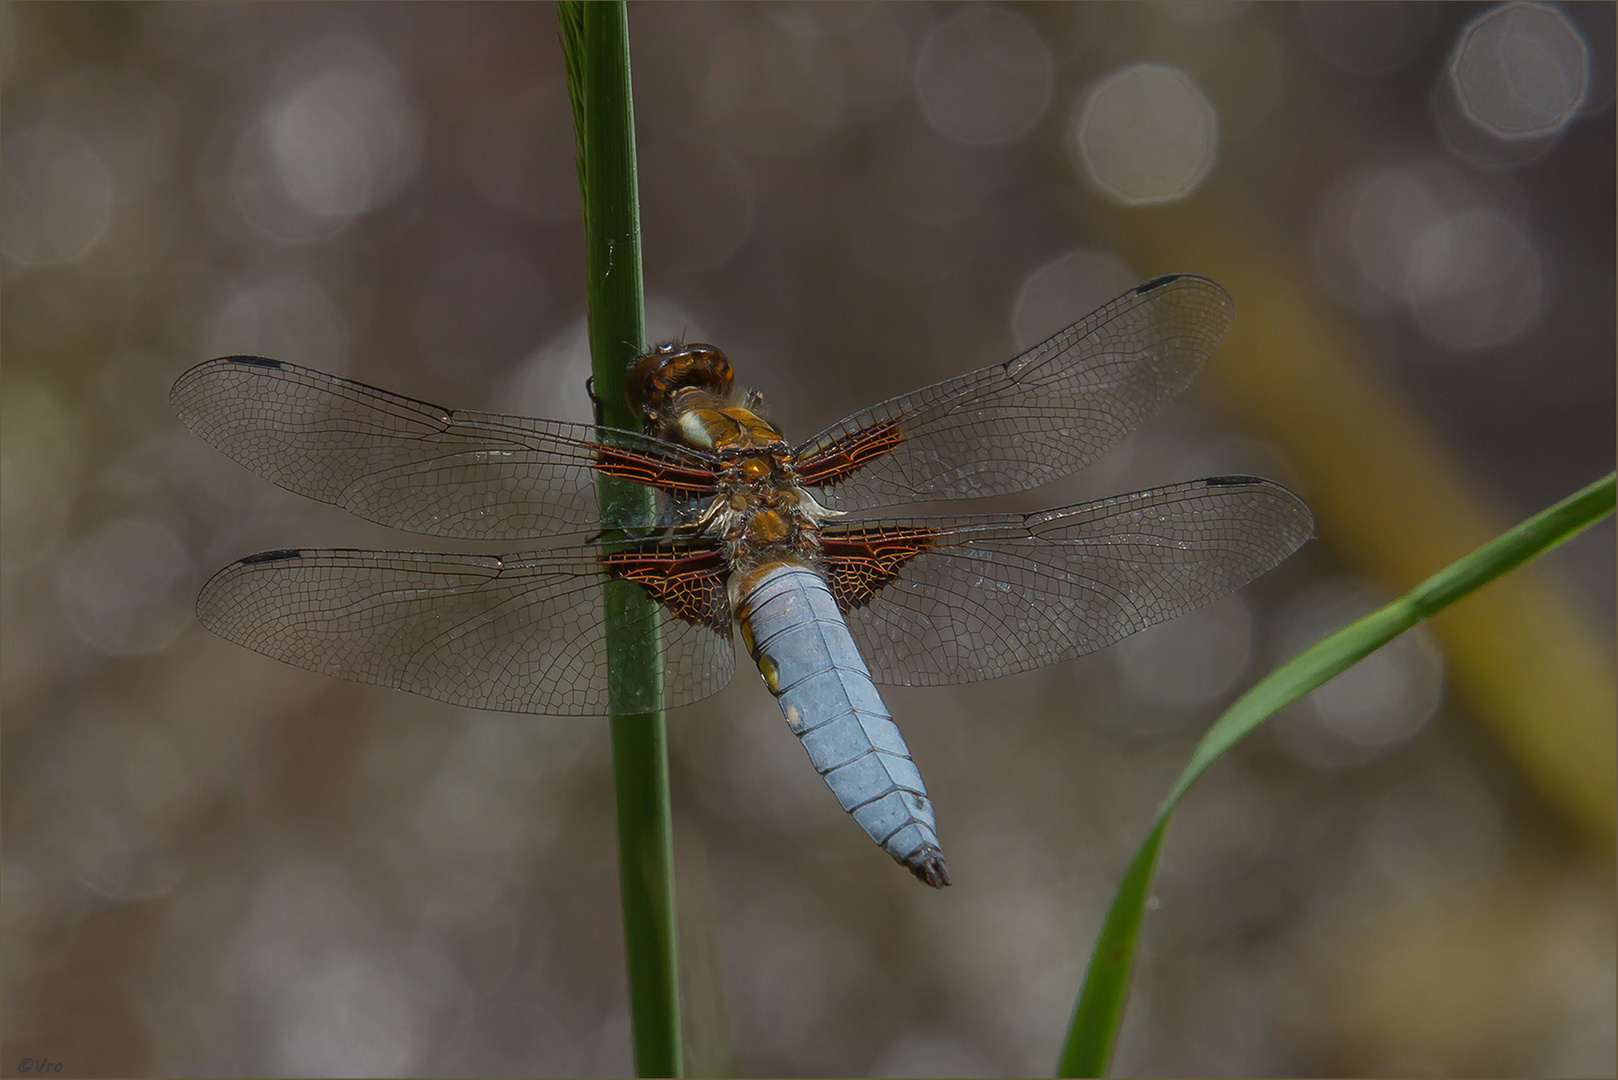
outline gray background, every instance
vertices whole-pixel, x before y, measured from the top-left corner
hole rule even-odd
[[[190,616],[194,592],[212,571],[251,551],[299,545],[429,547],[280,492],[196,441],[167,410],[166,387],[190,364],[225,352],[270,354],[448,405],[583,419],[583,241],[559,45],[549,4],[204,4],[0,6],[4,98],[3,437],[3,1072],[44,1056],[75,1074],[622,1074],[631,1071],[606,722],[478,713],[295,671],[212,638]],[[1145,254],[1138,237],[1171,221],[1234,228],[1225,256],[1281,267],[1367,377],[1381,381],[1466,479],[1463,496],[1499,525],[1522,518],[1613,467],[1613,6],[1563,5],[1592,61],[1583,111],[1552,137],[1490,142],[1443,103],[1446,64],[1478,6],[1006,6],[904,5],[636,5],[630,8],[651,330],[718,342],[798,438],[881,397],[997,360],[1144,278],[1184,269],[1234,284],[1227,268]],[[750,670],[714,699],[669,715],[689,1058],[693,1073],[960,1075],[1048,1073],[1114,882],[1197,737],[1242,688],[1297,649],[1412,583],[1368,575],[1351,538],[1323,527],[1321,539],[1233,600],[1092,657],[993,683],[886,695],[933,793],[956,886],[933,894],[890,863],[838,809]],[[1168,837],[1117,1067],[1120,1074],[1610,1074],[1615,1066],[1612,834],[1577,823],[1447,680],[1442,643],[1423,630],[1251,739],[1194,789]],[[1200,186],[1166,207],[1122,207],[1091,181],[1069,134],[1097,81],[1144,60],[1184,71],[1217,114],[1217,152]],[[1200,475],[1252,470],[1291,484],[1331,514],[1312,448],[1286,444],[1197,388],[1085,475],[999,504],[1030,510]],[[1558,551],[1536,580],[1599,657],[1612,653],[1612,523]],[[1484,222],[1433,304],[1400,294],[1417,245]],[[1272,298],[1237,290],[1238,330],[1264,317]],[[1398,538],[1412,523],[1393,510],[1366,529]],[[1245,363],[1234,339],[1204,380]]]

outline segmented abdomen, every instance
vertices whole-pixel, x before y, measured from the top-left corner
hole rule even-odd
[[[737,597],[736,610],[748,648],[793,730],[840,803],[879,845],[923,880],[935,887],[948,884],[932,805],[903,738],[882,701],[825,581],[809,567],[786,564],[749,575],[749,592]]]

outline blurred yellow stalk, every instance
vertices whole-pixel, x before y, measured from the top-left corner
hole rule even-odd
[[[1348,566],[1399,593],[1514,524],[1492,513],[1452,455],[1390,388],[1380,384],[1362,350],[1304,271],[1266,245],[1267,230],[1230,201],[1207,189],[1188,205],[1118,214],[1120,251],[1143,278],[1179,271],[1201,273],[1221,283],[1237,301],[1235,329],[1199,384],[1242,425],[1282,445],[1305,477],[1319,535]],[[1450,684],[1497,735],[1547,802],[1562,810],[1590,839],[1610,848],[1618,830],[1618,691],[1612,658],[1543,572],[1529,566],[1486,588],[1433,620],[1445,652]]]

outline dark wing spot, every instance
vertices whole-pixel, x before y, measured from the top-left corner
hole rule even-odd
[[[1157,277],[1139,285],[1134,291],[1137,296],[1147,293],[1179,279],[1186,275],[1176,274],[1170,274]]]
[[[274,370],[278,370],[282,368],[281,362],[271,359],[247,355],[221,358],[226,362],[244,366],[256,367]]]
[[[1245,475],[1228,475],[1204,478],[1202,483],[1209,487],[1240,486],[1263,482],[1261,478]]]
[[[283,561],[298,558],[302,554],[300,549],[279,549],[250,555],[239,560],[239,565],[248,565]]]

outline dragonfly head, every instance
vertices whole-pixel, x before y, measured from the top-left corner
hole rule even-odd
[[[723,352],[713,345],[697,342],[668,342],[652,348],[632,361],[627,381],[627,393],[630,405],[642,416],[648,433],[658,427],[675,392],[688,387],[698,388],[722,400],[729,396],[734,382],[731,364]]]

